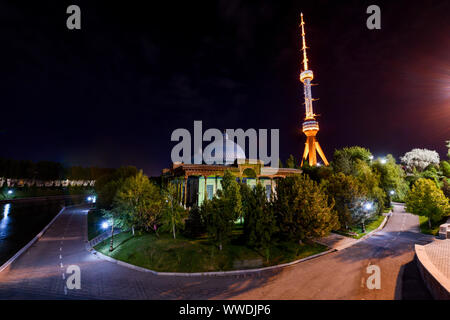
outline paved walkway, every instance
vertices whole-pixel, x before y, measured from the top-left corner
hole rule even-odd
[[[403,283],[402,270],[414,259],[413,247],[415,243],[424,244],[431,242],[433,238],[418,234],[418,217],[405,212],[401,206],[395,206],[394,212],[385,228],[371,237],[343,250],[335,252],[280,270],[247,275],[215,277],[178,277],[158,276],[130,269],[98,258],[86,250],[87,207],[75,207],[65,210],[48,230],[45,235],[7,269],[0,273],[0,299],[262,299],[393,299],[401,297]],[[70,265],[78,265],[81,269],[81,290],[67,290],[65,269]],[[367,267],[374,264],[381,268],[381,290],[370,290],[366,287]],[[410,292],[425,292],[414,276],[412,281],[408,280]]]
[[[450,280],[450,238],[445,240],[438,240],[434,242],[424,246],[425,251],[428,257],[433,264],[446,278]]]
[[[331,234],[317,241],[321,244],[325,245],[332,249],[341,250],[345,248],[349,247],[355,244],[358,240],[350,237],[348,237],[334,233],[331,233]]]

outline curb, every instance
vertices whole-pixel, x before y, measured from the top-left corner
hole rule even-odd
[[[446,278],[445,275],[440,272],[429,259],[427,254],[425,250],[425,246],[415,244],[414,248],[415,252],[415,256],[414,259],[419,270],[421,278],[432,295],[434,299],[439,300],[450,300],[450,279]]]
[[[40,238],[43,236],[43,235],[54,222],[62,213],[67,207],[63,207],[59,212],[44,228],[41,232],[40,232],[30,241],[12,257],[7,261],[0,267],[0,273],[4,270],[9,266],[19,257]]]
[[[239,270],[228,271],[210,272],[183,273],[175,272],[159,272],[127,263],[107,256],[97,251],[88,245],[86,249],[92,254],[95,255],[101,259],[135,270],[143,272],[148,272],[158,276],[181,276],[185,277],[206,276],[221,276],[236,275],[256,273],[272,270],[281,269],[287,267],[309,260],[334,252],[342,250],[370,237],[374,233],[382,229],[387,222],[388,218],[392,215],[392,211],[385,215],[385,218],[378,228],[368,233],[368,234],[349,245],[343,248],[335,248],[307,257],[287,263],[278,265],[255,269]],[[108,237],[102,240],[108,239]]]
[[[350,247],[362,241],[367,239],[373,235],[375,233],[383,229],[393,212],[392,211],[388,213],[387,213],[384,219],[380,225],[379,226],[379,227],[373,230],[367,234],[353,242],[347,245],[345,245],[336,248],[336,251],[340,251]]]
[[[287,267],[309,260],[337,251],[336,249],[332,249],[307,257],[298,260],[283,264],[261,268],[256,269],[238,270],[229,271],[207,272],[186,273],[176,272],[159,272],[127,263],[110,257],[103,254],[99,252],[94,249],[90,249],[89,252],[94,255],[104,260],[135,270],[143,272],[147,272],[157,276],[180,276],[185,277],[208,276],[223,276],[236,275],[258,273],[271,270],[280,269]]]

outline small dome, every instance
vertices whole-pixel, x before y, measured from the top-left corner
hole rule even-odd
[[[229,165],[234,163],[236,159],[244,159],[246,158],[244,150],[236,143],[232,140],[228,139],[228,136],[224,133],[222,141],[215,140],[213,143],[208,145],[208,148],[213,150],[210,157],[209,155],[203,158],[203,162],[209,164],[220,164]]]

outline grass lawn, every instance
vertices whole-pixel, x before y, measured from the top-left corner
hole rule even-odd
[[[440,221],[436,223],[433,223],[432,221],[432,227],[430,230],[428,223],[428,218],[425,216],[419,216],[420,229],[422,233],[426,234],[435,235],[435,236],[438,235],[439,231],[439,226],[442,224],[446,223],[448,217],[445,217]]]
[[[351,237],[357,239],[359,239],[370,232],[376,229],[380,226],[383,221],[385,217],[382,215],[380,215],[371,220],[367,221],[365,225],[366,232],[364,234],[362,231],[362,226],[360,225],[350,226],[350,232],[352,233],[347,233],[343,231],[337,231],[336,233]]]
[[[88,240],[91,240],[97,236],[104,232],[105,231],[101,228],[101,224],[103,220],[100,210],[94,209],[93,209],[89,211],[88,216]]]
[[[328,247],[318,244],[279,243],[270,248],[270,258],[267,262],[263,254],[242,244],[241,236],[242,230],[236,230],[230,243],[226,244],[221,251],[207,239],[190,239],[178,234],[177,239],[173,239],[170,234],[161,234],[159,239],[152,233],[138,233],[133,237],[128,231],[114,236],[114,251],[110,254],[109,249],[110,238],[94,247],[97,251],[128,263],[157,271],[176,272],[198,272],[221,271],[269,266],[289,262],[325,251]]]

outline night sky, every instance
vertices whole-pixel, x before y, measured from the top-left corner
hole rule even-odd
[[[291,154],[302,156],[305,138],[300,129],[304,116],[303,89],[298,77],[301,67],[299,16],[303,11],[306,25],[309,64],[315,75],[313,97],[319,99],[314,106],[321,129],[317,137],[329,160],[335,148],[354,145],[368,147],[376,157],[391,153],[397,158],[414,147],[433,149],[446,156],[445,140],[450,140],[450,1],[211,1],[74,1],[3,1],[0,5],[0,91],[1,103],[0,124],[1,158],[60,161],[67,165],[114,167],[133,164],[154,176],[170,165],[170,152],[175,143],[170,141],[172,131],[179,127],[193,131],[193,120],[203,120],[203,128],[280,129],[280,153],[283,161]],[[368,30],[366,9],[371,3],[381,6],[381,30]],[[68,30],[66,8],[73,3],[81,7],[81,30]]]

